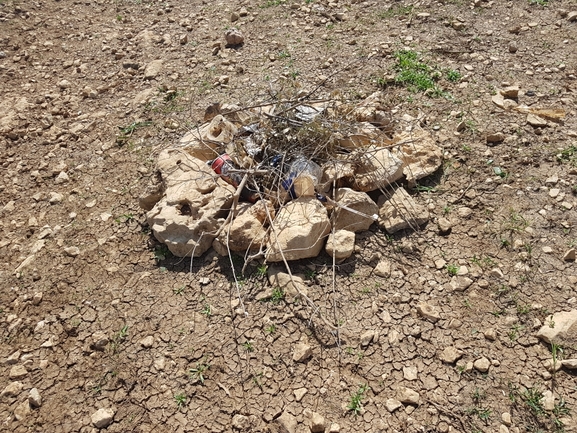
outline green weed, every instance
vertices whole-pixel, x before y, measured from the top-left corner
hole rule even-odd
[[[190,369],[189,372],[190,377],[193,381],[197,381],[201,383],[202,384],[204,384],[205,379],[204,375],[206,371],[211,367],[208,363],[197,363],[195,368]]]
[[[456,276],[459,270],[459,266],[454,264],[447,264],[446,267],[447,271],[450,276]]]
[[[177,405],[177,407],[179,410],[185,406],[187,398],[185,394],[183,393],[181,393],[179,394],[174,395],[174,399]]]
[[[363,407],[362,402],[365,396],[364,394],[370,389],[367,384],[360,384],[358,389],[355,394],[352,395],[349,404],[347,405],[347,409],[353,412],[357,417],[361,412]]]
[[[377,16],[380,19],[386,19],[399,16],[403,16],[411,14],[413,10],[413,6],[404,6],[398,5],[400,6],[395,6],[391,7],[384,11],[378,13]]]

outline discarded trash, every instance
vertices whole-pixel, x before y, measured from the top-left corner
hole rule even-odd
[[[525,114],[534,114],[541,117],[552,119],[562,119],[566,116],[565,110],[552,108],[550,109],[537,108],[531,107],[524,105],[519,105],[513,109]]]
[[[221,176],[222,179],[237,189],[243,181],[243,176],[241,172],[235,165],[231,158],[228,154],[222,154],[214,160],[209,162],[209,164],[214,171]],[[258,192],[253,190],[246,186],[244,186],[241,191],[240,196],[240,200],[255,203],[259,198]]]

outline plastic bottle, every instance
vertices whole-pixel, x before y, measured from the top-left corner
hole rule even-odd
[[[322,177],[322,170],[320,166],[312,161],[303,156],[299,156],[293,160],[289,167],[287,178],[282,183],[283,188],[288,191],[292,199],[299,197],[314,197],[316,193],[315,189]]]

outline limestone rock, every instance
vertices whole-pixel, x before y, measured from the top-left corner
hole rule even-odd
[[[309,359],[312,355],[312,349],[310,345],[304,342],[299,342],[295,347],[293,353],[293,360],[296,362],[304,362]]]
[[[543,396],[540,401],[542,405],[544,410],[549,411],[553,411],[555,407],[555,397],[552,391],[548,390],[547,390],[543,392]]]
[[[15,381],[10,383],[4,388],[0,394],[0,397],[6,396],[7,397],[14,397],[16,396],[22,391],[23,387],[23,383],[19,381]]]
[[[152,336],[147,336],[140,341],[140,345],[145,348],[151,348],[154,342],[154,337]]]
[[[249,417],[239,414],[237,414],[233,416],[232,423],[232,427],[237,430],[245,431],[249,431],[251,427],[251,423]]]
[[[30,413],[31,412],[30,407],[28,400],[25,400],[16,406],[14,413],[16,420],[20,421],[27,417]]]
[[[312,412],[312,413],[309,419],[309,423],[310,431],[314,433],[323,432],[325,432],[324,431],[326,427],[325,422],[325,418],[320,414],[316,412]]]
[[[491,365],[491,363],[485,356],[481,358],[474,361],[473,366],[474,368],[482,373],[487,373]]]
[[[378,206],[366,193],[355,191],[349,188],[340,188],[336,190],[335,201],[341,205],[348,207],[368,216],[369,217],[363,217],[357,214],[342,208],[336,207],[331,217],[334,230],[339,230],[344,229],[353,232],[359,232],[368,230],[371,225],[374,221],[372,217],[378,213]]]
[[[354,251],[355,241],[355,235],[353,232],[346,230],[339,230],[329,234],[326,245],[326,252],[330,257],[334,256],[337,261],[343,260],[351,256]]]
[[[37,388],[32,388],[29,393],[28,401],[32,407],[39,408],[42,404],[42,399],[39,392]]]
[[[295,400],[298,402],[300,402],[304,396],[308,391],[308,389],[303,387],[304,388],[301,388],[294,390]]]
[[[225,38],[227,46],[236,46],[240,45],[244,43],[244,37],[241,31],[237,29],[231,28],[233,29],[228,29],[225,33]]]
[[[217,231],[224,221],[233,201],[234,188],[221,179],[202,161],[178,149],[164,150],[159,156],[158,163],[161,178],[163,182],[164,195],[147,214],[147,220],[155,236],[160,242],[165,243],[173,254],[180,257],[191,256],[199,257],[211,246]]]
[[[448,346],[440,353],[439,358],[442,361],[449,364],[452,364],[462,357],[463,353],[455,347],[453,346]]]
[[[545,119],[535,114],[531,113],[527,114],[527,123],[532,126],[535,127],[544,127],[548,125],[548,121]]]
[[[297,428],[297,421],[295,417],[291,414],[287,412],[283,412],[274,422],[275,422],[279,429],[279,433],[295,433]]]
[[[563,259],[565,261],[575,261],[576,259],[576,250],[575,248],[571,248],[564,254]]]
[[[237,127],[223,116],[219,114],[212,118],[210,122],[198,128],[193,129],[183,136],[179,142],[179,146],[182,146],[190,155],[203,161],[212,160],[222,153],[225,145],[231,142],[237,131]]]
[[[270,201],[266,200],[261,200],[253,204],[249,203],[238,203],[235,216],[232,221],[230,227],[225,227],[218,239],[221,244],[229,247],[231,251],[237,251],[241,252],[259,250],[264,243],[266,232],[265,226],[268,225],[269,217],[274,220],[275,214],[275,210]]]
[[[412,389],[405,387],[397,387],[397,392],[396,399],[403,403],[408,404],[413,404],[418,405],[420,401],[420,397],[418,392]]]
[[[467,277],[457,275],[452,277],[450,283],[449,283],[451,287],[454,291],[464,291],[468,288],[473,284],[473,280]]]
[[[437,307],[431,305],[425,302],[419,302],[417,306],[417,311],[419,315],[433,322],[438,321],[441,317]]]
[[[385,408],[391,413],[403,406],[402,403],[398,400],[396,399],[390,398],[385,401]]]
[[[505,135],[501,132],[496,132],[492,133],[487,133],[486,138],[487,143],[494,144],[499,143],[505,140]]]
[[[330,222],[326,210],[320,201],[315,198],[307,197],[301,197],[290,202],[280,209],[272,225],[272,230],[265,255],[266,260],[270,262],[282,261],[282,254],[288,260],[297,260],[317,256],[322,248],[327,234],[330,232]]]
[[[392,154],[388,149],[371,146],[366,150],[351,154],[351,159],[354,163],[354,175],[348,178],[348,182],[352,188],[358,191],[366,192],[388,187],[403,176],[403,162],[397,157]]]
[[[567,359],[561,361],[562,366],[570,370],[576,370],[577,368],[577,359]]]
[[[100,429],[106,427],[112,423],[115,412],[113,409],[107,408],[102,408],[95,412],[91,416],[91,421],[95,427]]]
[[[425,207],[416,203],[403,187],[399,187],[394,193],[391,198],[387,200],[383,195],[378,201],[379,209],[379,223],[387,232],[391,234],[403,229],[410,228],[416,228],[429,220],[429,212]]]
[[[271,286],[280,288],[286,295],[294,297],[299,297],[301,292],[306,296],[307,294],[307,287],[303,278],[295,275],[291,277],[288,273],[282,272],[280,268],[276,267],[271,267],[268,271],[268,279]]]
[[[365,347],[369,345],[372,342],[376,335],[376,332],[373,330],[368,330],[362,334],[360,338],[361,346]]]
[[[147,64],[144,71],[144,78],[147,79],[152,79],[157,77],[160,73],[162,69],[163,64],[163,60],[155,60]]]
[[[387,260],[381,260],[374,269],[373,272],[376,275],[385,278],[387,278],[391,276],[391,262]]]
[[[549,316],[545,319],[544,324],[537,333],[537,337],[550,344],[553,343],[563,346],[575,346],[577,343],[577,310],[573,310],[569,312],[560,312]]]
[[[520,91],[519,86],[509,86],[505,88],[501,90],[500,89],[500,94],[507,98],[513,99],[517,99],[518,97],[519,89]]]
[[[11,369],[9,373],[9,378],[12,380],[17,380],[25,378],[28,374],[28,372],[26,369],[23,365],[14,365]]]
[[[452,225],[451,221],[445,218],[441,217],[439,218],[438,219],[437,223],[439,230],[439,234],[442,235],[449,235],[452,229]]]
[[[402,166],[403,172],[410,186],[414,186],[418,180],[432,174],[439,169],[442,163],[443,156],[443,152],[442,148],[436,145],[433,137],[429,132],[422,130],[414,130],[410,132],[405,132],[395,137],[395,142],[401,143],[392,153],[403,162]]]

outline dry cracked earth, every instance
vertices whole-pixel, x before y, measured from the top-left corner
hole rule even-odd
[[[199,432],[242,431],[321,432],[514,432],[577,431],[576,329],[577,163],[577,2],[570,0],[461,1],[247,0],[238,2],[115,0],[54,1],[0,0],[0,335],[0,430],[9,432]],[[313,91],[321,98],[335,92],[357,102],[380,88],[386,95],[388,109],[395,120],[417,119],[445,151],[441,169],[410,192],[432,215],[420,229],[388,235],[376,225],[356,236],[356,254],[335,268],[327,255],[291,263],[292,272],[303,277],[316,309],[287,295],[259,302],[261,292],[270,291],[265,264],[253,262],[241,277],[242,256],[222,257],[212,251],[197,259],[172,257],[153,237],[137,200],[155,174],[155,159],[159,151],[177,142],[190,128],[202,122],[205,107],[217,101],[249,105],[291,91]],[[395,78],[398,50],[410,50],[438,71],[436,94],[414,91]],[[515,104],[562,111],[564,118],[532,117],[491,101],[508,84],[520,87]],[[235,26],[246,38],[241,47],[225,48],[224,32]],[[569,319],[564,339],[538,338],[541,327],[556,330]]]

